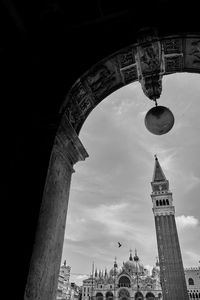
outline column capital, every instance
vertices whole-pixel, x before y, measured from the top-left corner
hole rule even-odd
[[[89,155],[81,142],[76,132],[69,122],[66,115],[64,114],[61,120],[54,142],[53,151],[54,151],[71,167],[74,172],[73,167],[73,166],[76,162],[85,160]]]

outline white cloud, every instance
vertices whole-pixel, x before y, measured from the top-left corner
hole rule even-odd
[[[74,274],[71,274],[70,277],[70,282],[74,282],[78,285],[81,286],[83,284],[83,280],[87,279],[89,276],[89,274],[82,274],[78,275]]]
[[[199,224],[199,220],[193,216],[188,216],[180,215],[182,216],[177,216],[176,219],[176,223],[178,228],[181,229],[189,228],[193,227],[193,228],[197,226]]]

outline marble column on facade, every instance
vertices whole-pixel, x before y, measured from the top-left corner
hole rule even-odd
[[[77,162],[84,159],[89,156],[79,139],[76,133],[64,115],[62,119],[56,135],[55,140],[50,159],[43,195],[38,221],[35,240],[25,292],[24,299],[27,300],[55,300],[56,296],[59,272],[61,260],[65,229],[70,187],[72,173],[74,172],[73,165]]]

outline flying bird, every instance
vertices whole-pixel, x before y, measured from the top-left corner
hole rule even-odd
[[[118,243],[118,247],[121,247],[122,245],[119,241]]]

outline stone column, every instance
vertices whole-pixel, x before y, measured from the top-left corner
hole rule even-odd
[[[43,196],[38,222],[38,226],[36,234],[27,282],[24,299],[27,300],[55,300],[56,296],[59,272],[61,260],[64,237],[67,212],[71,179],[71,176],[74,171],[73,166],[77,161],[85,159],[88,155],[80,141],[76,133],[69,123],[66,117],[64,116],[58,129],[51,155]]]

